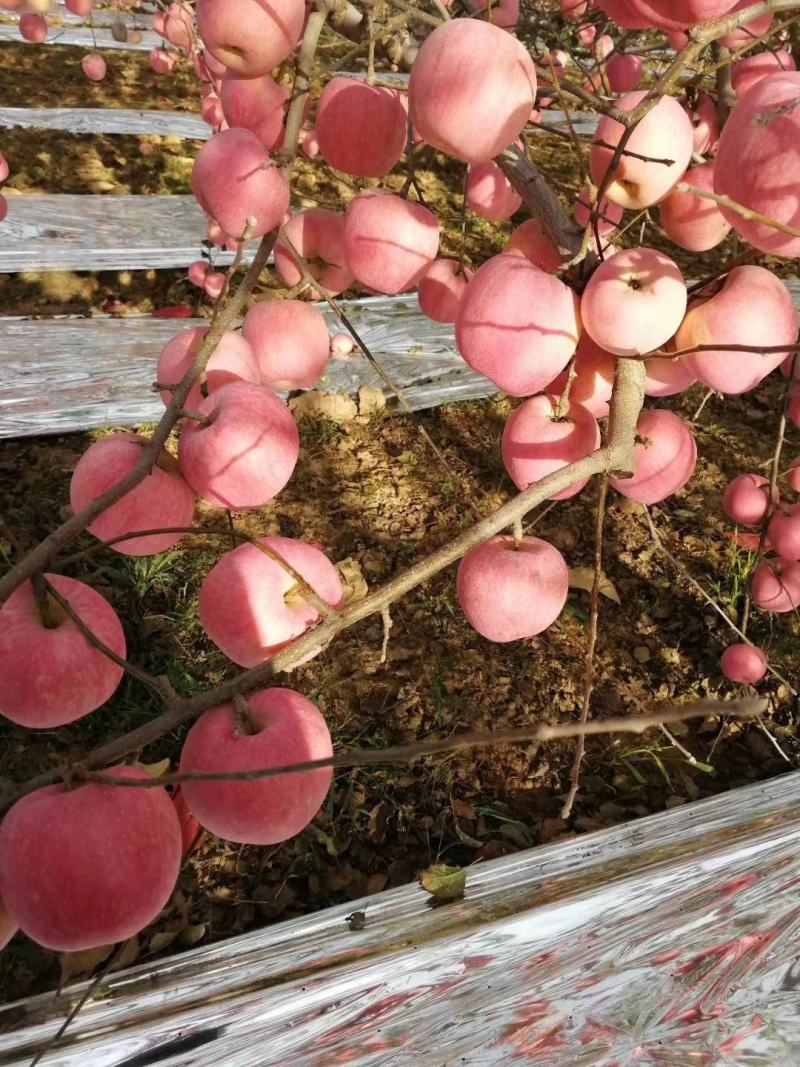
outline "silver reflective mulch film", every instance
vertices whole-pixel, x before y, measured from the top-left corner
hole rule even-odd
[[[623,825],[469,868],[465,900],[435,908],[420,887],[408,886],[114,975],[77,1017],[63,1045],[42,1060],[51,1067],[275,1067],[502,1065],[613,1067],[797,1067],[800,1052],[800,771]],[[0,1064],[21,1067],[53,1033],[84,987],[77,985],[57,1000],[48,995],[0,1009]]]

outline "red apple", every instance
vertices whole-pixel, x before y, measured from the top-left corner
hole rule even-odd
[[[414,287],[437,254],[439,245],[439,224],[434,214],[422,205],[387,192],[361,192],[349,203],[345,217],[345,252],[347,261],[356,279],[362,284],[381,293],[393,295]]]
[[[527,396],[547,386],[566,365],[575,351],[580,333],[579,299],[563,282],[539,269],[522,256],[502,254],[486,261],[469,281],[459,306],[455,332],[458,349],[468,365],[494,382],[499,388],[513,396]]]
[[[383,177],[394,168],[402,156],[406,146],[408,121],[405,108],[398,92],[388,88],[371,85],[348,77],[339,76],[332,79],[324,88],[317,107],[316,132],[321,154],[330,166],[347,174],[365,177]]]
[[[303,276],[295,258],[290,252],[286,238],[305,262],[306,270],[333,297],[352,286],[354,277],[347,261],[345,250],[345,221],[343,216],[335,212],[319,208],[299,212],[283,225],[274,248],[275,267],[286,288],[292,288],[299,284]],[[321,291],[313,290],[314,297],[319,300],[322,296]]]
[[[599,346],[606,351],[621,356],[641,355],[658,349],[669,340],[681,324],[686,309],[687,295],[686,283],[678,265],[663,253],[647,248],[636,248],[622,251],[600,265],[592,275],[584,291],[581,303],[581,315],[585,329]]]
[[[90,643],[66,612],[52,597],[48,597],[47,618],[43,617],[31,583],[27,581],[13,592],[0,609],[0,714],[21,726],[40,729],[56,727],[79,719],[104,704],[113,694],[122,678],[123,669]],[[126,653],[125,636],[118,616],[107,600],[85,583],[62,575],[46,574],[47,579],[91,632],[122,659]]]
[[[24,933],[43,947],[56,951],[78,951],[127,940],[157,918],[173,892],[181,862],[181,833],[177,815],[165,789],[120,787],[94,781],[69,789],[60,784],[41,788],[18,800],[0,823],[0,891],[6,906]],[[122,765],[101,773],[116,777],[147,778],[146,771]]]
[[[741,684],[755,684],[763,678],[767,670],[767,658],[761,649],[746,643],[736,643],[725,649],[720,660],[720,664],[723,675],[729,680]]]
[[[559,418],[557,414],[558,397],[541,394],[531,398],[514,410],[506,423],[502,440],[502,454],[505,467],[518,489],[522,490],[551,473],[590,454],[600,445],[600,433],[596,420],[586,408],[576,402],[570,402],[565,417]],[[577,494],[587,483],[587,478],[551,496],[552,500],[566,500]]]
[[[496,26],[472,19],[454,19],[437,27],[423,42],[413,66],[409,82],[409,113],[416,131],[430,145],[464,162],[475,163],[492,159],[516,140],[528,120],[536,95],[536,73],[530,54],[513,36]]]
[[[299,433],[289,410],[281,400],[263,387],[239,380],[220,387],[199,406],[198,411],[210,420],[209,426],[191,420],[184,428],[179,443],[180,469],[187,481],[202,498],[217,506],[237,511],[265,505],[284,487],[293,472],[299,453]]]
[[[149,474],[119,500],[104,510],[88,527],[89,532],[104,542],[136,531],[190,526],[194,515],[195,499],[192,491],[177,471],[175,458],[163,450]],[[136,466],[148,441],[145,437],[131,433],[119,432],[95,441],[78,461],[70,485],[70,502],[73,512],[78,512],[114,486]],[[114,551],[133,556],[152,555],[164,552],[178,543],[183,535],[179,533],[166,533],[126,539],[113,546]]]
[[[259,237],[278,226],[288,209],[290,195],[287,181],[259,139],[248,130],[233,128],[215,134],[198,153],[192,174],[192,190],[203,208],[234,240],[239,240],[247,230],[248,237]]]
[[[626,479],[610,477],[610,484],[625,497],[647,505],[658,503],[679,491],[691,478],[696,465],[697,453],[696,443],[689,427],[678,415],[666,410],[646,410],[640,417],[637,424],[637,442],[635,448],[635,467],[633,476]]]
[[[198,32],[209,53],[228,68],[243,76],[254,77],[266,74],[289,56],[300,38],[306,14],[304,0],[197,0],[196,9]]]
[[[302,634],[320,618],[317,609],[306,600],[291,573],[253,544],[243,544],[222,557],[209,572],[201,588],[199,600],[199,618],[210,639],[234,662],[246,668],[256,667],[284,645]],[[260,543],[286,561],[314,590],[322,600],[334,607],[339,607],[344,596],[337,569],[317,547],[301,541],[279,537],[261,538]]]
[[[242,380],[254,382],[260,382],[260,373],[257,361],[250,344],[241,334],[227,330],[220,339],[206,366],[204,377],[206,395],[230,381]],[[177,386],[191,365],[209,329],[199,327],[185,330],[170,340],[163,348],[159,357],[156,374],[158,382]],[[199,382],[192,387],[184,406],[191,411],[201,404],[205,396]],[[169,391],[162,391],[160,395],[165,405],[170,402],[172,395]]]
[[[508,642],[532,637],[544,631],[558,618],[566,602],[569,586],[569,572],[563,557],[551,544],[536,537],[523,537],[519,543],[509,536],[496,536],[468,552],[459,565],[457,577],[457,593],[460,605],[469,622],[480,635],[494,642]]]
[[[262,385],[276,391],[312,388],[324,373],[329,357],[330,342],[327,325],[321,312],[312,305],[298,300],[266,300],[255,305],[246,314],[243,329],[244,339],[251,345],[258,365]]]
[[[246,717],[240,715],[231,703],[208,710],[189,731],[181,755],[180,772],[248,771],[331,757],[332,747],[329,731],[319,710],[303,695],[285,688],[269,688],[250,695],[247,699],[249,711]],[[241,781],[186,781],[181,785],[188,807],[203,827],[218,836],[233,842],[266,845],[277,844],[297,835],[311,822],[324,801],[332,780],[332,770],[324,768],[276,777]]]

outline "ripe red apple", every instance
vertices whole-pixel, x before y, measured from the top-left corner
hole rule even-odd
[[[755,684],[763,678],[767,670],[767,658],[761,649],[746,643],[736,643],[725,649],[720,660],[720,664],[723,675],[729,680],[739,684]]]
[[[614,93],[628,93],[636,90],[641,81],[643,70],[643,62],[639,56],[629,53],[617,53],[608,59],[606,70],[610,88]]]
[[[47,618],[43,618],[31,582],[27,581],[12,593],[0,609],[0,714],[21,726],[40,729],[51,728],[75,721],[104,704],[114,694],[124,671],[103,653],[92,646],[66,612],[52,597],[48,597]],[[126,644],[121,623],[113,607],[98,593],[83,582],[62,575],[46,574],[47,579],[92,633],[120,657],[125,658]]]
[[[194,10],[187,2],[172,2],[165,13],[164,22],[164,35],[175,47],[185,51],[190,49],[192,42],[192,34],[195,27]]]
[[[90,81],[97,82],[104,80],[107,72],[107,66],[105,58],[100,53],[92,52],[82,58],[81,65],[84,74]]]
[[[85,17],[91,14],[94,6],[93,0],[65,0],[65,7],[70,13],[80,17]]]
[[[436,259],[426,269],[418,283],[418,299],[421,311],[429,318],[439,323],[455,323],[459,305],[469,278],[473,276],[471,271],[460,268],[458,261],[453,259]]]
[[[775,551],[778,555],[788,560],[800,560],[800,504],[778,507],[772,516],[768,529],[768,541],[771,549]]]
[[[349,203],[345,216],[345,252],[347,261],[355,277],[362,284],[383,294],[394,295],[414,287],[437,254],[439,245],[439,224],[434,214],[422,205],[390,193],[367,191],[359,194]]]
[[[538,220],[532,218],[527,220],[513,230],[503,250],[503,254],[515,254],[520,255],[527,259],[534,265],[547,273],[551,273],[559,268],[562,262],[562,257],[555,244],[544,231]]]
[[[611,477],[609,482],[619,492],[628,498],[647,505],[658,503],[679,491],[691,478],[696,465],[697,453],[696,443],[689,427],[678,415],[666,410],[645,410],[637,422],[637,442],[635,448],[635,468],[633,476],[626,479]]]
[[[570,402],[566,417],[557,417],[558,397],[543,394],[532,397],[513,411],[505,426],[502,441],[502,454],[505,467],[518,489],[522,490],[556,470],[586,456],[600,446],[600,433],[596,420],[586,408],[576,402]],[[587,483],[587,478],[549,497],[555,500],[566,500],[577,494]]]
[[[249,712],[245,718],[230,703],[208,710],[189,731],[181,755],[180,772],[248,771],[331,757],[332,745],[327,725],[317,708],[303,695],[285,688],[267,688],[247,697]],[[189,809],[208,831],[229,841],[263,845],[280,843],[300,833],[313,819],[325,799],[332,780],[332,770],[322,769],[257,780],[208,782],[186,781],[181,785]]]
[[[543,388],[564,368],[575,351],[580,333],[579,301],[574,292],[558,279],[536,267],[522,256],[502,254],[486,261],[469,281],[459,306],[455,332],[457,347],[468,365],[494,382],[499,388],[513,396],[527,396]]]
[[[192,263],[187,270],[187,274],[189,282],[197,287],[202,288],[206,277],[209,272],[209,264],[203,260],[199,260]]]
[[[192,521],[195,504],[194,494],[178,472],[175,458],[163,451],[149,474],[119,500],[101,513],[88,527],[89,532],[102,541],[143,530],[189,526]],[[78,512],[118,483],[140,460],[148,438],[131,433],[119,432],[95,441],[82,456],[73,473],[70,485],[70,504],[73,512]],[[136,556],[159,554],[176,545],[184,535],[169,533],[130,538],[112,546],[115,552]]]
[[[598,346],[585,331],[581,336],[575,355],[574,368],[575,373],[570,392],[570,400],[576,402],[585,408],[597,419],[608,416],[615,369],[615,357]],[[548,387],[546,392],[558,396],[562,394],[567,382],[567,372],[563,371]]]
[[[388,88],[371,85],[348,77],[339,76],[332,79],[325,87],[319,99],[315,128],[322,156],[331,167],[348,174],[364,177],[383,177],[394,168],[402,156],[406,146],[408,121],[405,108],[398,92]]]
[[[468,207],[477,215],[490,221],[501,221],[509,218],[521,207],[522,199],[496,163],[490,160],[469,165],[466,186],[466,199]]]
[[[300,38],[306,14],[304,0],[198,0],[196,7],[198,32],[209,53],[231,70],[244,76],[253,77],[266,74],[289,56]]]
[[[800,492],[800,457],[793,460],[785,472],[785,478],[788,485],[794,492]]]
[[[235,240],[240,239],[247,229],[249,237],[259,237],[278,226],[288,209],[290,197],[288,183],[260,140],[248,130],[233,128],[216,134],[202,147],[196,158],[192,174],[192,189],[203,209]]]
[[[586,286],[581,302],[581,315],[585,329],[597,344],[606,351],[621,356],[641,355],[658,349],[676,332],[684,316],[687,302],[686,284],[678,265],[663,253],[647,248],[635,248],[622,251],[599,265]]]
[[[177,59],[176,54],[160,48],[153,48],[149,55],[149,64],[154,73],[164,75],[171,73],[175,66]]]
[[[205,276],[203,283],[203,288],[206,295],[212,300],[217,300],[225,289],[226,277],[222,272],[208,272]]]
[[[210,92],[204,95],[201,105],[201,117],[212,129],[215,133],[219,132],[224,128],[225,122],[224,114],[219,96],[215,92]]]
[[[754,604],[760,609],[777,613],[785,613],[796,610],[800,605],[800,562],[793,560],[786,560],[780,557],[768,557],[760,562],[753,572],[751,583],[751,593]]]
[[[283,225],[274,248],[275,267],[286,288],[292,288],[302,281],[302,273],[283,238],[284,234],[305,262],[306,269],[330,295],[336,296],[351,286],[354,278],[346,258],[345,247],[345,222],[343,216],[330,210],[318,208],[299,212]],[[317,299],[321,297],[321,293],[315,289],[313,294]]]
[[[682,248],[695,252],[707,251],[719,245],[727,236],[731,229],[731,225],[714,201],[691,193],[672,191],[659,205],[661,224],[668,237]],[[714,161],[688,168],[683,180],[690,186],[713,193],[714,179]]]
[[[206,394],[231,381],[240,380],[260,383],[259,366],[250,344],[241,334],[227,330],[220,339],[206,366],[204,377]],[[199,327],[185,330],[171,339],[163,348],[159,357],[156,374],[157,380],[162,384],[177,385],[191,365],[209,329]],[[201,404],[205,396],[199,382],[192,387],[184,406],[191,411]],[[162,391],[160,395],[166,406],[173,396],[170,391]]]
[[[252,132],[267,149],[272,150],[279,146],[283,136],[285,108],[290,95],[289,91],[267,74],[257,77],[246,77],[227,71],[220,84],[220,100],[224,116],[230,127],[240,127]]]
[[[0,823],[0,892],[7,907],[24,933],[43,947],[57,951],[77,951],[125,941],[156,919],[174,891],[181,860],[181,831],[175,810],[165,789],[119,787],[92,781],[70,789],[60,784],[41,788],[19,799]],[[100,773],[115,777],[147,778],[145,770],[120,765]]]
[[[326,322],[319,310],[311,304],[287,299],[283,300],[269,300],[256,304],[247,312],[243,327],[244,338],[252,347],[261,376],[261,384],[275,391],[312,388],[324,373],[329,358],[330,342]]]
[[[714,151],[718,143],[720,130],[716,102],[708,93],[700,93],[697,98],[694,109],[687,112],[693,127],[693,151],[701,156]]]
[[[733,63],[731,67],[731,77],[733,88],[741,99],[751,88],[765,77],[783,71],[795,71],[796,65],[791,53],[784,49],[777,49],[747,56]]]
[[[603,196],[599,209],[596,226],[601,237],[605,236],[617,229],[621,222],[624,214],[623,209],[618,205],[610,202],[607,198]],[[584,228],[590,224],[592,213],[592,196],[588,186],[584,185],[579,194],[574,204],[573,213],[577,224]]]
[[[693,149],[693,127],[684,110],[674,98],[664,96],[639,122],[626,146],[628,151],[651,158],[644,160],[634,155],[623,155],[605,192],[608,199],[627,209],[640,209],[654,205],[664,198],[681,178],[690,163]],[[614,152],[626,127],[605,115],[599,122],[590,156],[590,168],[593,181],[600,186],[612,161]],[[616,106],[625,111],[631,111],[647,96],[646,91],[637,91],[623,96]],[[669,164],[653,160],[672,160]]]
[[[739,525],[756,526],[762,522],[767,512],[769,491],[769,480],[760,475],[747,473],[738,476],[729,483],[723,494],[723,508],[727,516]]]
[[[645,365],[646,372],[645,389],[645,395],[655,397],[671,396],[685,391],[697,383],[697,376],[692,366],[685,357],[671,358],[666,356],[647,358]],[[669,342],[665,347],[669,351],[673,346],[673,342]]]
[[[464,162],[475,163],[493,159],[519,136],[534,106],[537,81],[533,62],[528,52],[515,37],[496,26],[472,19],[454,19],[437,27],[423,42],[413,66],[409,82],[409,113],[416,131],[430,145]]]
[[[256,667],[283,646],[302,634],[319,619],[319,611],[304,598],[304,594],[288,571],[253,544],[243,544],[226,554],[214,565],[202,585],[199,598],[199,618],[210,639],[234,662],[246,668]],[[342,606],[343,592],[337,569],[315,545],[283,537],[261,538],[260,543],[286,561],[314,590],[322,600],[334,607]]]
[[[28,12],[22,15],[19,21],[19,28],[21,36],[30,43],[42,43],[47,39],[48,25],[46,19],[42,14]]]
[[[755,349],[784,344],[790,346],[795,343],[798,331],[798,316],[790,293],[785,284],[764,267],[747,265],[733,268],[728,275],[721,290],[707,300],[693,301],[675,337],[676,349],[688,349],[701,344],[719,345],[720,349],[687,354],[685,358],[702,382],[710,388],[726,394],[740,394],[753,388],[785,359],[785,352],[736,351],[724,348],[726,344],[752,345]]]
[[[179,444],[180,469],[187,481],[199,495],[212,504],[236,511],[257,507],[267,503],[281,490],[291,477],[299,455],[299,433],[289,410],[279,398],[261,386],[239,381],[224,385],[203,401],[197,410],[211,421],[207,426],[192,420],[184,427]]]
[[[747,208],[793,228],[800,228],[800,198],[796,195],[800,181],[800,158],[796,149],[800,136],[800,109],[795,105],[800,91],[800,72],[771,74],[757,83],[734,107],[720,137],[715,169],[715,192],[728,197]],[[791,236],[725,207],[721,207],[722,213],[744,239],[759,250],[776,256],[795,257],[800,255],[800,237]]]
[[[480,635],[494,642],[508,642],[532,637],[544,631],[559,617],[567,598],[569,585],[569,571],[563,557],[550,543],[535,537],[523,537],[519,543],[509,536],[497,536],[467,552],[459,565],[457,577],[457,593],[460,605],[468,621]]]

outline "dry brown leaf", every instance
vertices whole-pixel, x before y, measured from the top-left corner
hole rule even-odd
[[[343,588],[345,605],[349,605],[366,597],[368,592],[368,587],[358,562],[350,557],[338,562],[336,566]]]
[[[577,567],[569,569],[569,583],[570,587],[591,592],[593,587],[594,579],[594,569],[590,567]],[[599,589],[600,594],[620,605],[622,603],[615,587],[605,573],[601,571]]]
[[[342,394],[328,394],[314,390],[310,390],[289,401],[289,408],[298,420],[308,416],[317,417],[322,416],[339,423],[354,420],[358,412],[355,402],[349,397]]]

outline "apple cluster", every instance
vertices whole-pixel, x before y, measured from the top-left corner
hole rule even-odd
[[[696,254],[715,248],[733,228],[753,249],[779,258],[800,255],[797,145],[800,141],[800,79],[786,50],[758,52],[732,66],[738,101],[721,130],[714,98],[662,96],[641,118],[617,159],[625,127],[611,116],[601,117],[589,155],[589,180],[572,207],[595,269],[578,283],[564,269],[567,256],[538,218],[514,227],[503,250],[472,271],[440,252],[440,222],[428,206],[378,186],[356,191],[342,213],[319,207],[290,213],[291,192],[282,158],[290,93],[275,70],[295,52],[308,17],[304,0],[198,0],[195,8],[176,2],[157,15],[157,31],[191,58],[203,83],[202,113],[215,131],[196,156],[191,186],[209,221],[210,241],[226,248],[276,231],[274,269],[291,296],[252,303],[240,329],[224,331],[181,409],[177,439],[138,480],[148,438],[120,431],[96,440],[79,460],[70,485],[70,507],[78,513],[126,478],[131,489],[95,516],[87,531],[116,553],[146,557],[178,546],[192,522],[198,502],[239,514],[269,504],[293,476],[301,435],[282,393],[314,387],[332,357],[347,358],[353,346],[347,334],[330,338],[322,313],[305,299],[336,295],[354,286],[387,296],[416,290],[423,314],[453,327],[464,363],[519,402],[505,424],[501,445],[506,472],[519,491],[600,448],[619,360],[643,360],[648,398],[667,398],[700,383],[722,394],[744,394],[779,367],[798,338],[798,316],[786,285],[764,265],[738,265],[712,284],[690,290],[679,264],[659,249],[620,244],[627,214],[658,209],[662,230],[676,246]],[[146,773],[135,766],[114,767],[75,787],[47,786],[20,799],[0,824],[0,892],[10,919],[0,916],[0,939],[16,925],[45,947],[68,951],[124,940],[155,918],[173,891],[192,822],[233,842],[273,845],[296,835],[316,816],[332,781],[329,767],[271,778],[246,778],[252,771],[332,756],[331,736],[319,710],[297,691],[270,687],[208,711],[189,730],[180,759],[181,772],[241,775],[236,780],[188,779],[177,794],[135,784]],[[320,92],[304,149],[345,175],[374,182],[389,175],[416,142],[467,166],[465,193],[468,208],[488,221],[508,220],[523,203],[504,166],[528,124],[539,120],[571,58],[560,51],[538,66],[511,30],[520,14],[517,1],[472,5],[487,18],[454,18],[433,29],[418,49],[406,92],[337,74]],[[123,679],[125,629],[111,604],[85,582],[53,572],[21,585],[0,609],[0,715],[28,729],[54,729],[94,712],[109,700]],[[255,668],[320,622],[320,608],[340,609],[346,596],[337,570],[320,546],[291,538],[263,536],[222,554],[201,584],[198,615],[208,637],[233,664]],[[539,537],[496,536],[467,552],[457,571],[457,596],[467,621],[489,642],[530,639],[552,625],[565,607],[570,576],[562,553]],[[785,506],[759,475],[743,474],[725,491],[725,511],[738,525],[767,525],[767,553],[753,574],[752,599],[761,610],[784,612],[800,607],[800,504]],[[637,421],[633,476],[611,476],[612,489],[640,504],[654,505],[679,492],[693,476],[698,452],[690,425],[671,410],[647,406]],[[579,22],[597,8],[625,29],[656,29],[674,34],[743,5],[726,0],[560,0],[565,19]],[[577,27],[606,72],[619,111],[632,112],[645,101],[643,57],[621,53],[588,22]],[[206,327],[182,331],[163,347],[154,373],[165,405],[211,339]],[[764,652],[744,643],[725,650],[721,671],[734,682],[755,683],[766,673]],[[188,277],[214,300],[226,292],[227,278],[203,259],[191,266]],[[41,11],[25,11],[20,32],[39,41],[47,25]],[[156,49],[152,69],[168,74],[175,53]],[[553,497],[563,501],[584,490],[578,479]],[[90,12],[91,0],[66,0],[69,11]],[[749,38],[770,29],[768,18],[755,23]],[[786,481],[800,484],[800,469],[791,468]]]

